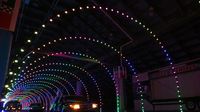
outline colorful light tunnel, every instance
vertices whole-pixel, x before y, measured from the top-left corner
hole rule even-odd
[[[116,82],[113,69],[118,66],[122,66],[126,68],[128,77],[134,77],[138,80],[136,85],[139,89],[140,96],[141,112],[145,111],[143,90],[137,73],[137,65],[134,64],[134,60],[126,54],[120,46],[115,46],[102,40],[98,39],[94,36],[87,36],[87,34],[71,34],[59,35],[59,31],[55,30],[58,34],[57,39],[52,39],[46,40],[46,42],[32,48],[26,48],[27,44],[31,47],[31,44],[40,39],[40,35],[46,31],[44,30],[53,24],[59,24],[67,18],[75,19],[73,16],[77,14],[83,13],[90,11],[93,13],[99,13],[110,18],[107,14],[114,15],[112,18],[119,18],[133,27],[138,27],[138,29],[142,30],[148,39],[150,38],[163,55],[163,60],[165,60],[171,68],[176,84],[177,91],[177,97],[179,100],[179,107],[180,112],[183,112],[180,87],[178,77],[174,68],[172,58],[165,47],[165,43],[161,41],[157,35],[148,27],[139,20],[126,13],[119,10],[106,7],[96,6],[84,6],[82,7],[74,8],[62,11],[52,15],[38,28],[33,32],[32,39],[24,43],[23,50],[19,51],[18,55],[22,55],[25,57],[20,60],[14,60],[18,70],[12,70],[12,74],[16,77],[9,82],[13,83],[8,87],[9,91],[5,97],[9,100],[18,99],[22,104],[23,110],[29,107],[31,103],[42,103],[46,108],[50,108],[52,101],[59,90],[62,94],[73,95],[78,95],[76,88],[76,83],[79,82],[82,86],[82,95],[88,100],[96,100],[100,105],[101,110],[104,112],[105,108],[110,108],[118,112],[120,111],[119,88]],[[104,55],[112,53],[112,56],[108,55],[107,59],[117,58],[118,60],[117,64],[113,65],[108,63],[109,60],[103,60],[99,55],[94,53],[96,49],[106,51]],[[78,45],[81,43],[87,44],[92,50],[88,50],[82,46],[74,47],[74,45]],[[87,63],[91,63],[88,66],[92,65],[95,70],[86,67]],[[70,45],[72,46],[64,49],[59,47],[66,45]],[[129,41],[134,43],[134,39]],[[104,91],[109,90],[111,91]]]

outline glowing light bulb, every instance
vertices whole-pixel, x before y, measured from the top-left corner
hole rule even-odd
[[[25,50],[21,48],[20,51],[22,52],[26,51]]]
[[[36,31],[33,33],[36,35],[39,33]]]
[[[14,60],[15,63],[18,63],[18,60]]]
[[[60,18],[60,14],[57,14],[57,17]]]
[[[9,88],[9,85],[5,85],[5,88]]]
[[[27,40],[28,43],[31,43],[31,40]]]
[[[45,25],[43,23],[42,27],[45,28]]]
[[[9,72],[10,75],[13,75],[13,72]]]

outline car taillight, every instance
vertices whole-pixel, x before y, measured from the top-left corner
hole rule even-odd
[[[80,104],[71,104],[70,107],[71,108],[75,110],[79,110],[80,108]]]
[[[98,104],[93,103],[92,106],[93,109],[98,108]]]

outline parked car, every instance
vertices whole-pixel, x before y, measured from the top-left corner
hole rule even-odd
[[[98,112],[99,110],[99,104],[95,102],[85,100],[83,97],[79,96],[70,96],[62,95],[64,96],[60,97],[60,100],[54,100],[59,102],[55,102],[53,107],[51,111],[54,112],[52,111],[57,111],[61,110],[59,111],[66,112]],[[56,110],[57,109],[58,109],[60,110]]]
[[[45,111],[45,107],[44,106],[43,107],[41,103],[34,103],[30,105],[29,108],[30,108],[29,112],[44,112]]]

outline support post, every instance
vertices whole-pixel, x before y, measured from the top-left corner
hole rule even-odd
[[[1,30],[0,28],[0,92],[1,94],[4,86],[4,85],[6,77],[8,66],[10,54],[11,47],[13,36],[14,35],[10,32],[5,30]]]

